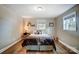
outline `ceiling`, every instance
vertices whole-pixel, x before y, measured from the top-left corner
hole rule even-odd
[[[18,14],[19,15],[25,17],[30,17],[43,18],[41,17],[46,18],[53,17],[51,18],[56,17],[63,13],[74,6],[74,4],[5,4],[4,6],[12,10]],[[34,8],[38,8],[36,7],[41,7],[42,9],[42,11],[39,11]]]

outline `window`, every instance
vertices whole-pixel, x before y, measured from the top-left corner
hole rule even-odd
[[[68,15],[63,18],[63,29],[65,30],[76,31],[76,12],[74,12]]]

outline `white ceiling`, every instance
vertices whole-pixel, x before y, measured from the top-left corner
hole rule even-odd
[[[6,4],[8,5],[3,5],[6,7],[14,11],[21,16],[27,16],[41,18],[41,17],[45,18],[49,17],[47,18],[51,17],[54,18],[52,17],[57,17],[59,15],[63,13],[74,6],[74,4],[39,4],[41,5],[37,4]],[[45,10],[41,11],[36,11],[35,8],[40,6]]]

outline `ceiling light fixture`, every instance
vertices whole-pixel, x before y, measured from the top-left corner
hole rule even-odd
[[[34,10],[39,11],[43,11],[45,9],[41,6],[39,6],[34,8],[36,9]]]
[[[39,10],[37,11],[42,11],[44,9],[41,7],[36,8]]]

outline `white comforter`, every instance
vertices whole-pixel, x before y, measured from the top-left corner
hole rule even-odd
[[[46,34],[31,34],[31,36],[30,34],[28,38],[37,38],[44,39],[49,38],[47,39],[52,39],[52,37],[50,35]]]

